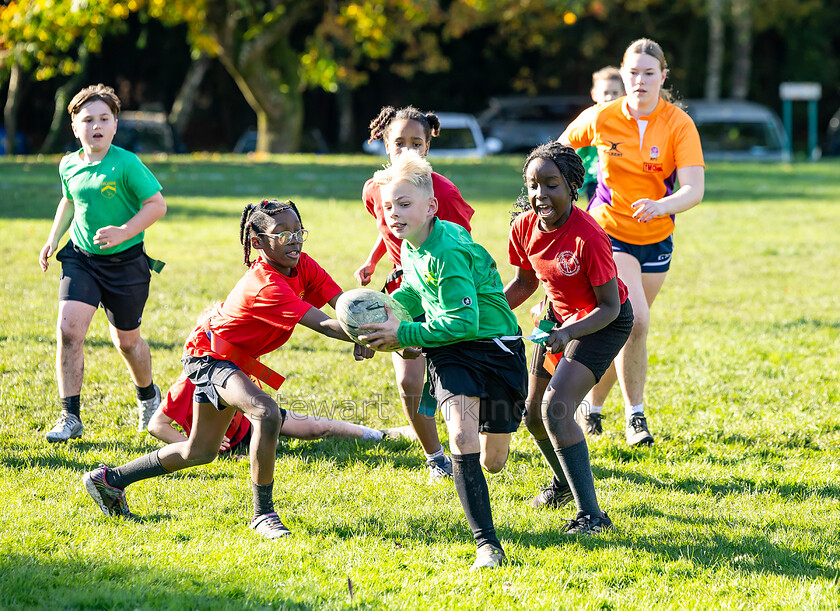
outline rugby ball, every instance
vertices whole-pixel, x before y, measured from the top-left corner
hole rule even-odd
[[[358,337],[366,332],[358,328],[363,324],[386,322],[388,316],[385,308],[386,304],[396,317],[402,321],[411,322],[412,318],[406,309],[389,295],[369,289],[354,289],[343,293],[339,298],[335,306],[336,317],[343,330],[359,344]]]

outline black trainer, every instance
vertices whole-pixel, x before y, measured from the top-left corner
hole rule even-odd
[[[579,511],[576,518],[567,522],[560,531],[570,535],[595,535],[612,528],[613,524],[606,512],[602,512],[602,517],[594,517]]]
[[[654,439],[650,433],[647,426],[646,419],[643,414],[633,414],[627,421],[626,428],[626,438],[628,445],[633,446],[644,444],[651,445],[654,443]]]
[[[561,508],[574,500],[572,492],[570,488],[567,484],[559,484],[557,478],[553,477],[550,485],[541,489],[539,493],[532,499],[531,506],[535,508]]]
[[[575,420],[586,435],[593,436],[597,436],[601,435],[603,431],[602,426],[602,421],[603,417],[601,413],[586,413],[585,415],[579,407],[575,413]]]

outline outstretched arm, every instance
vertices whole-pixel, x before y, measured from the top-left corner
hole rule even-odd
[[[370,349],[355,343],[353,339],[347,335],[341,327],[337,320],[333,319],[317,308],[312,307],[300,320],[300,324],[326,336],[337,340],[349,342],[354,344],[354,358],[357,360],[372,358],[374,351]],[[332,298],[328,303],[334,308],[340,294]]]

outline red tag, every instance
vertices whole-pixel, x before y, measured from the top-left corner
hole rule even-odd
[[[643,165],[643,170],[646,172],[662,172],[663,168],[662,164],[656,163],[652,163],[645,162]]]

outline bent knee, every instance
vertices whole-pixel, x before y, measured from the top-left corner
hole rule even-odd
[[[189,446],[182,455],[182,457],[187,466],[192,467],[211,463],[215,460],[219,453],[219,446],[214,447],[206,446],[196,447],[198,446]]]
[[[255,397],[252,401],[251,408],[247,414],[253,425],[260,428],[264,433],[279,433],[283,420],[280,409],[274,401],[266,395],[262,397]]]
[[[504,467],[507,460],[507,454],[500,456],[483,456],[481,462],[484,469],[490,473],[499,473]]]

